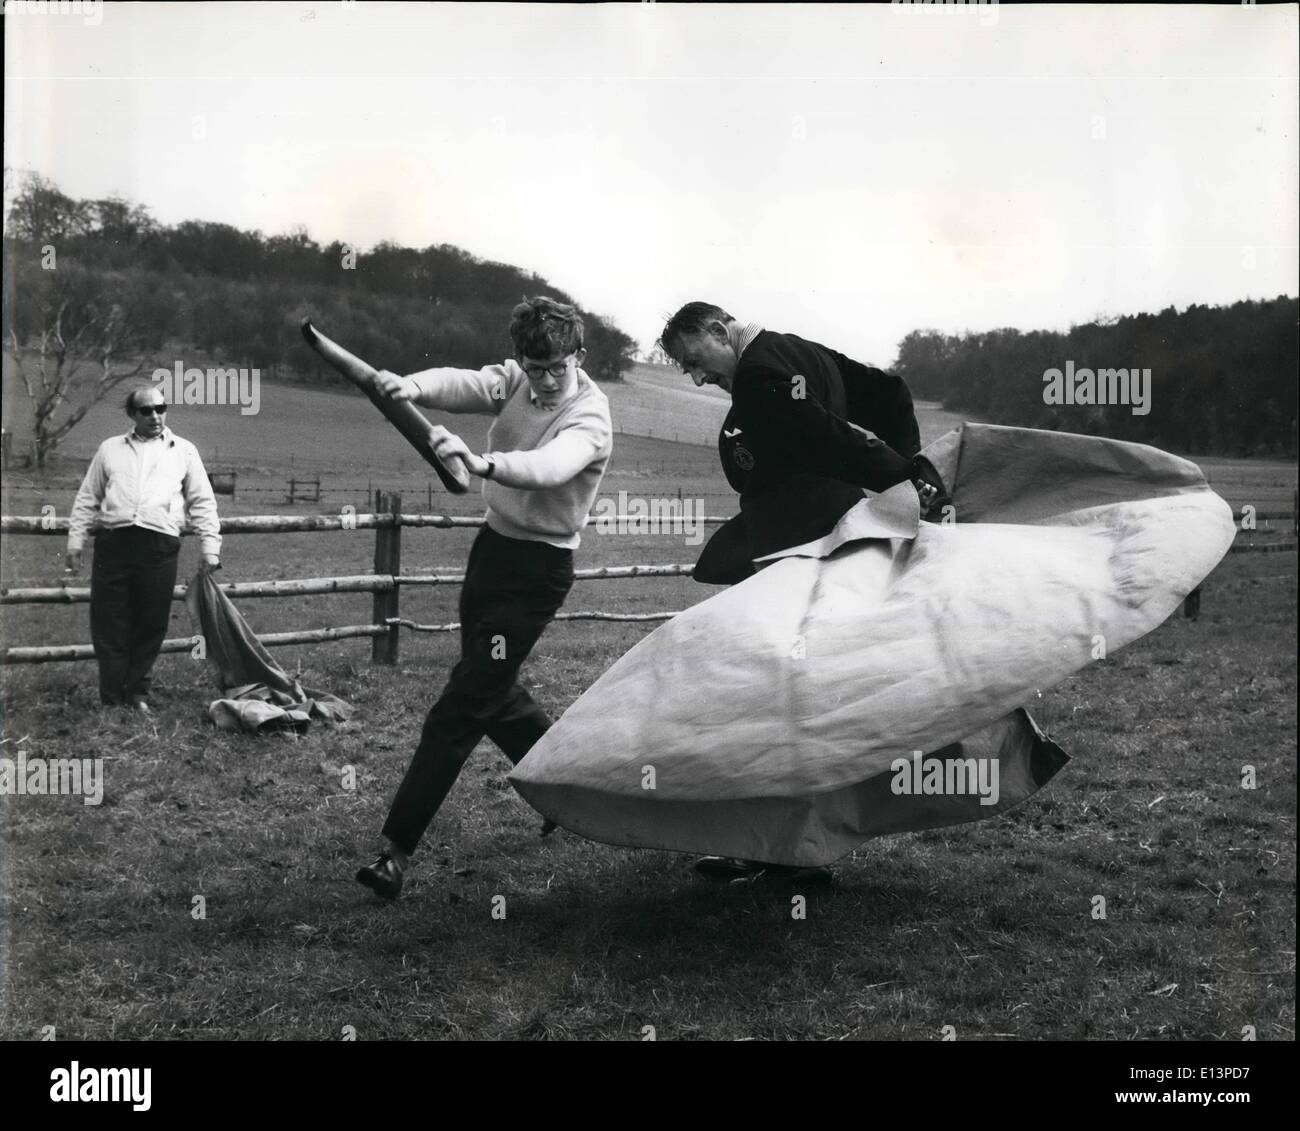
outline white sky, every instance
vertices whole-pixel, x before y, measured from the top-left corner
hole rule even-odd
[[[734,313],[885,365],[910,328],[1062,327],[1093,316],[1297,293],[1297,6],[1017,6],[975,9],[842,6],[498,5],[325,3],[106,4],[100,15],[11,13],[6,5],[5,166],[39,171],[75,198],[120,194],[146,205],[160,222],[208,219],[273,233],[303,222],[318,241],[447,243],[542,274],[649,346],[675,307],[696,297],[721,303]]]

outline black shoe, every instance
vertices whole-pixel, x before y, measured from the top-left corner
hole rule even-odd
[[[382,898],[394,901],[400,893],[403,881],[403,870],[388,854],[381,854],[375,862],[359,869],[355,876],[356,880]]]
[[[821,886],[829,884],[832,880],[831,870],[823,866],[797,866],[773,864],[756,861],[714,856],[708,856],[697,860],[694,867],[697,872],[712,879],[725,880],[733,883],[776,882],[809,886]]]
[[[545,819],[541,827],[540,834],[542,838],[548,837],[558,827],[555,822],[549,819]]]
[[[708,878],[727,881],[752,879],[762,872],[765,866],[758,862],[735,858],[716,856],[706,856],[696,860],[693,866],[695,871]]]

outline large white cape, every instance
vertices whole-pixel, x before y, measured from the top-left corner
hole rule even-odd
[[[925,449],[950,493],[955,523],[919,522],[915,491],[907,484],[864,500],[821,542],[791,550],[750,578],[692,607],[644,638],[588,689],[517,766],[509,779],[535,808],[565,828],[607,843],[728,855],[788,864],[827,864],[871,836],[979,819],[1003,811],[1037,790],[1067,759],[1021,708],[1043,690],[1159,626],[1225,555],[1235,535],[1231,510],[1207,485],[1197,465],[1148,446],[1044,431],[966,424]],[[896,762],[913,754],[998,760],[999,796],[994,806],[973,795],[900,793]]]

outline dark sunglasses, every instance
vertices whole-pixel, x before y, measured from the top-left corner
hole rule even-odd
[[[165,415],[169,407],[166,404],[158,406],[151,406],[137,407],[136,412],[142,415]]]

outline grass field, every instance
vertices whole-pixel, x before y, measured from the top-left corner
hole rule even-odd
[[[507,785],[505,758],[484,742],[428,834],[401,902],[382,906],[350,878],[369,853],[425,712],[456,654],[451,636],[405,635],[397,669],[371,667],[366,641],[276,650],[284,666],[358,706],[353,723],[300,736],[253,739],[215,733],[204,713],[215,692],[202,665],[185,655],[162,657],[155,719],[97,709],[93,664],[54,664],[3,670],[4,752],[105,758],[105,799],[95,808],[74,797],[0,797],[0,1037],[31,1038],[52,1024],[60,1038],[336,1039],[351,1025],[359,1038],[524,1038],[663,1039],[937,1039],[948,1024],[963,1038],[1238,1039],[1249,1024],[1261,1039],[1294,1039],[1296,556],[1283,553],[1230,555],[1208,581],[1200,621],[1179,618],[1044,695],[1033,712],[1074,759],[1045,790],[1008,816],[978,825],[874,840],[840,863],[829,892],[809,891],[807,919],[791,918],[791,889],[718,886],[696,879],[678,854],[606,848],[564,832],[539,840],[537,815]],[[424,510],[427,477],[364,402],[294,387],[263,396],[263,418],[189,408],[170,423],[218,465],[238,467],[248,493],[222,502],[223,513],[316,512],[392,487]],[[707,498],[710,514],[735,510],[711,447],[621,435],[604,493]],[[524,671],[542,703],[556,715],[652,626],[579,622],[552,625]],[[226,580],[369,572],[373,533],[230,536],[223,554]],[[5,513],[32,513],[46,501],[65,514],[84,458],[121,421],[105,407],[75,434],[67,465],[5,480]],[[566,608],[641,611],[684,608],[715,590],[672,578],[578,584]],[[258,632],[369,621],[368,596],[243,602],[243,611]],[[1296,468],[1280,463],[1214,461],[1210,472],[1232,504],[1289,510]],[[5,644],[86,641],[86,606],[4,608]],[[577,565],[695,560],[682,537],[588,535]],[[4,586],[59,583],[62,538],[7,537],[1,554]],[[405,568],[459,570],[471,533],[404,531]],[[423,621],[454,621],[455,589],[406,591],[402,614]],[[299,469],[323,474],[323,504],[289,508],[276,493]],[[478,502],[434,495],[435,510],[475,514]],[[1255,767],[1258,789],[1240,787],[1245,764]],[[172,635],[192,632],[179,605]],[[356,767],[357,789],[339,784],[346,766]],[[506,896],[506,919],[491,917],[496,895]],[[1108,903],[1104,921],[1091,917],[1096,895]],[[187,540],[183,574],[197,549]]]

